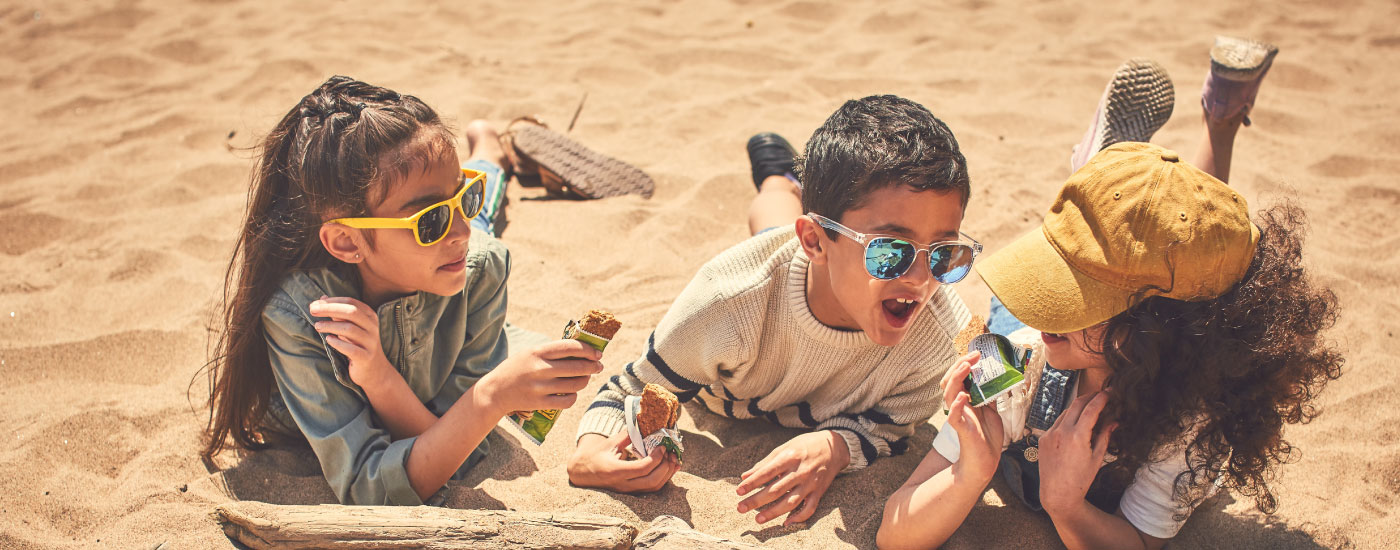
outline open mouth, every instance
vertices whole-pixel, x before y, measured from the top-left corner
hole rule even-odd
[[[1064,341],[1068,341],[1066,337],[1060,334],[1056,333],[1042,332],[1042,341],[1047,344],[1052,344]]]
[[[893,326],[897,328],[904,326],[909,320],[917,309],[919,303],[917,300],[901,298],[887,299],[882,301],[882,308],[887,321]]]

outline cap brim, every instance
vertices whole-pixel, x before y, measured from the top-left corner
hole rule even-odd
[[[1013,315],[1029,326],[1043,332],[1066,333],[1081,330],[1100,323],[1127,309],[1131,299],[1131,292],[1099,282],[1076,270],[1065,261],[1045,237],[1042,228],[1037,228],[1004,248],[987,256],[977,264],[975,269],[990,289]]]

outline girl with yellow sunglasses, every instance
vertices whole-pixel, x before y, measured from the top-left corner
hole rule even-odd
[[[243,226],[228,273],[223,331],[211,372],[211,414],[204,453],[207,458],[232,445],[254,450],[283,441],[305,440],[316,453],[326,480],[343,504],[420,504],[480,460],[488,450],[484,436],[510,411],[568,408],[601,367],[597,350],[576,340],[553,341],[508,357],[505,321],[509,252],[491,235],[508,163],[495,132],[482,120],[467,126],[470,158],[459,166],[453,136],[435,112],[416,98],[337,75],[303,98],[265,138]]]

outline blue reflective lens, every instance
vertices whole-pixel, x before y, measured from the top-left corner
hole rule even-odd
[[[880,279],[894,279],[904,274],[912,264],[917,251],[911,243],[893,238],[877,238],[870,241],[865,250],[865,257],[866,269],[871,276]]]
[[[972,247],[962,244],[949,244],[935,247],[930,253],[930,268],[933,275],[940,283],[949,284],[955,283],[963,279],[969,273],[973,260],[973,252]]]

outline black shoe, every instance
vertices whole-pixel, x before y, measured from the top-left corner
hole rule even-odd
[[[756,187],[760,187],[763,180],[770,176],[784,176],[795,180],[795,151],[788,141],[776,133],[764,132],[752,136],[747,143],[747,149],[751,167],[753,180]]]

